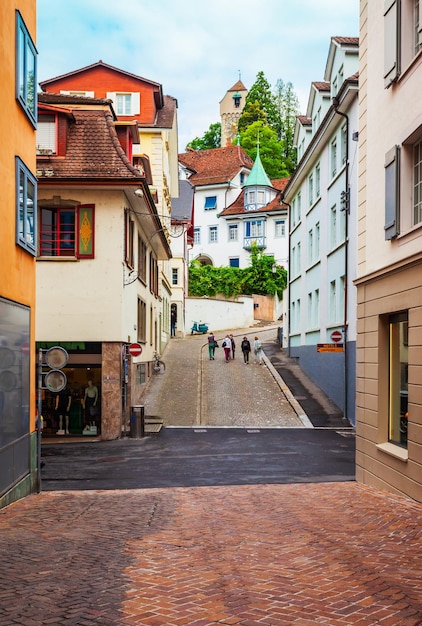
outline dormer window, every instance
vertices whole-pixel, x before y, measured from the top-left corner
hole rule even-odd
[[[46,115],[44,114],[39,115],[36,136],[36,147],[37,155],[41,156],[46,155],[56,154],[57,150],[56,146],[57,144],[56,139],[57,135],[56,130],[56,116],[51,114]]]

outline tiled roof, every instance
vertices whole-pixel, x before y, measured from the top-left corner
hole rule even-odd
[[[246,168],[251,169],[253,165],[253,161],[240,146],[230,146],[222,148],[217,148],[208,150],[190,151],[185,153],[179,154],[179,163],[193,172],[189,179],[194,186],[226,183],[234,178],[241,168]]]
[[[99,180],[140,181],[145,178],[140,171],[131,164],[119,141],[114,124],[114,119],[110,108],[75,108],[71,111],[75,122],[69,125],[67,140],[66,157],[37,157],[37,172],[40,180],[72,179],[77,180]]]
[[[297,119],[302,125],[303,126],[312,125],[312,120],[310,117],[303,115],[299,115],[298,114]]]
[[[356,37],[355,37],[334,36],[333,38],[332,36],[332,41],[334,41],[340,44],[340,45],[359,46],[359,39],[360,38]]]
[[[107,104],[112,101],[106,99],[100,98],[95,98],[88,96],[75,95],[63,94],[57,94],[45,92],[40,92],[38,95],[38,102],[41,103],[57,105],[64,105],[68,104],[73,105],[89,104],[87,105],[100,104]]]
[[[175,111],[178,106],[177,100],[171,96],[166,95],[164,98],[164,103],[162,108],[158,110],[155,122],[153,127],[164,128],[173,128],[174,122]],[[139,126],[141,127],[148,126],[139,122]]]
[[[227,91],[229,92],[246,91],[246,88],[240,79]]]
[[[285,178],[271,181],[273,187],[278,190],[278,192],[273,200],[264,207],[259,209],[246,211],[244,207],[244,189],[240,194],[236,200],[228,207],[221,212],[220,215],[225,217],[243,214],[257,214],[266,213],[270,211],[278,211],[289,208],[280,199],[281,192],[285,189],[289,181],[289,178]]]
[[[312,84],[312,86],[314,86],[316,90],[321,91],[329,91],[331,90],[331,86],[330,82],[322,81],[313,81]]]

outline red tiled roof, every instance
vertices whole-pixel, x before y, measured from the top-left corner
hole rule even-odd
[[[281,193],[286,187],[290,179],[288,178],[284,178],[271,181],[273,187],[278,190],[278,192],[273,200],[264,207],[259,209],[246,211],[244,207],[244,189],[234,202],[220,213],[221,216],[237,215],[242,214],[256,214],[265,213],[271,211],[278,211],[289,208],[280,200]]]
[[[309,125],[312,125],[312,121],[310,117],[303,115],[299,115],[298,114],[297,119],[303,126]]]
[[[179,154],[179,163],[193,172],[189,179],[194,186],[226,183],[234,178],[241,168],[246,168],[251,169],[253,165],[253,161],[240,146],[229,146],[222,148],[218,148],[207,150],[191,151]]]
[[[246,91],[246,88],[240,79],[227,91],[229,92]]]
[[[333,38],[332,36],[332,41],[334,41],[340,44],[342,44],[354,46],[359,46],[359,39],[360,38],[356,37],[355,37],[334,36]]]
[[[74,120],[69,126],[67,140],[66,155],[62,157],[37,158],[37,169],[39,180],[51,180],[64,179],[85,180],[89,179],[100,180],[106,179],[111,182],[118,180],[138,182],[145,179],[143,174],[131,164],[119,141],[114,124],[114,119],[110,108],[95,108],[91,107],[82,109],[78,108],[71,109]],[[55,96],[57,102],[59,97]]]
[[[330,91],[331,89],[331,84],[330,82],[322,81],[313,81],[312,84],[318,91]]]

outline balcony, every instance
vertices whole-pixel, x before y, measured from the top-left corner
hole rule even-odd
[[[256,237],[250,236],[252,237],[244,237],[243,245],[243,249],[250,250],[253,244],[256,244],[259,249],[265,249],[266,247],[266,237],[264,236],[260,236]]]

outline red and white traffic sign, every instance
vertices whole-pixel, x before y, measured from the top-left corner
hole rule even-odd
[[[337,343],[341,342],[343,337],[341,332],[337,330],[332,332],[330,337],[333,342]]]
[[[129,354],[133,357],[137,357],[141,355],[142,353],[142,346],[138,343],[131,343],[129,347]]]

